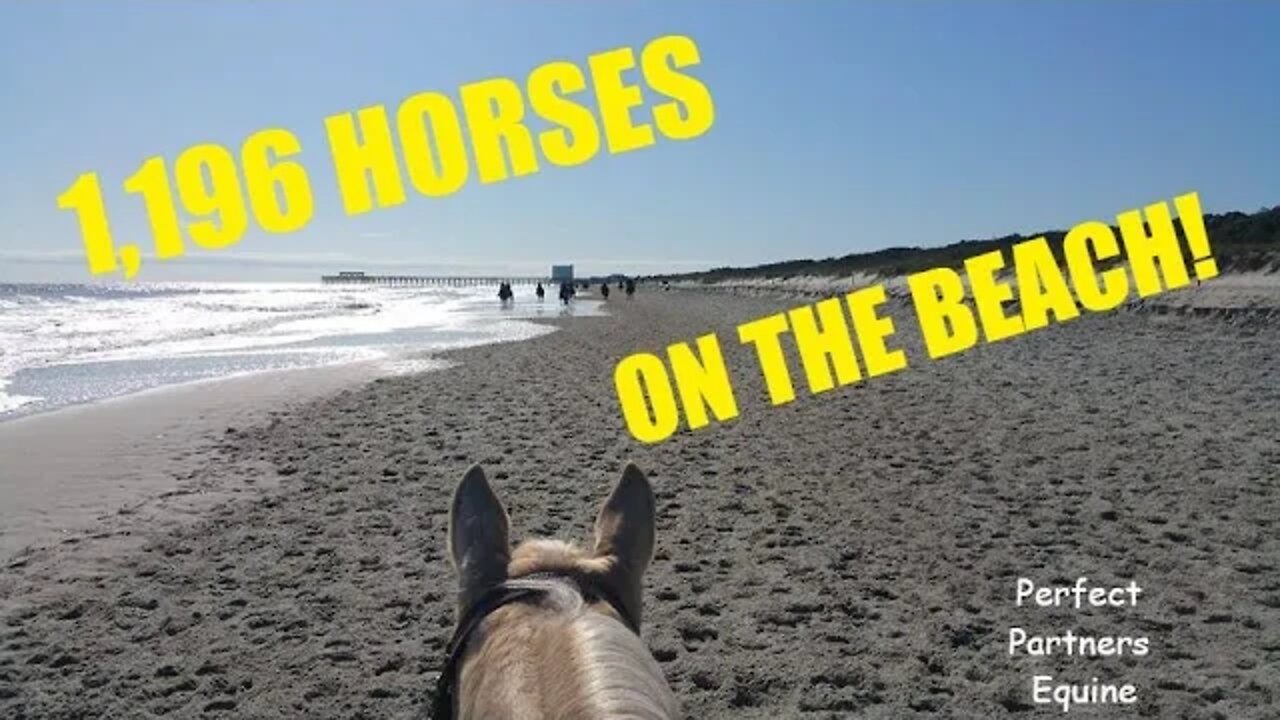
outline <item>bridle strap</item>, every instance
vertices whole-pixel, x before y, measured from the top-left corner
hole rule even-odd
[[[453,717],[454,687],[463,653],[472,634],[489,615],[506,605],[546,595],[550,590],[546,587],[524,585],[510,585],[503,583],[486,592],[463,615],[447,648],[447,659],[438,677],[430,715],[431,720],[448,720]],[[639,623],[627,610],[618,597],[604,587],[592,587],[588,593],[573,576],[560,573],[536,573],[511,579],[517,581],[538,580],[554,580],[570,584],[588,602],[599,600],[608,603],[631,631],[639,636]]]

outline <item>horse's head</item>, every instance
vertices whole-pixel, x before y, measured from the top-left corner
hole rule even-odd
[[[456,708],[458,717],[512,720],[573,718],[587,720],[617,717],[678,718],[680,706],[663,677],[661,668],[640,639],[641,580],[654,551],[655,502],[648,480],[636,466],[629,464],[596,517],[590,548],[550,539],[531,539],[511,548],[509,516],[478,465],[470,468],[455,491],[449,521],[449,551],[459,579],[457,621],[445,666],[438,678],[432,717],[449,718]]]
[[[586,590],[597,590],[596,596],[613,599],[623,606],[615,609],[638,627],[641,615],[642,576],[652,558],[655,539],[655,500],[647,477],[634,464],[629,464],[595,519],[593,540],[590,549],[552,539],[529,539],[512,548],[510,544],[510,524],[507,511],[489,484],[482,469],[477,464],[467,472],[455,490],[449,521],[449,552],[459,577],[458,612],[460,617],[484,595],[505,582],[534,574],[549,573],[570,577]],[[610,603],[600,603],[600,610],[611,613]]]

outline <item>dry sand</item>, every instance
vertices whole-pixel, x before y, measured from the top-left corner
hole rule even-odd
[[[732,342],[734,324],[799,301],[644,289],[634,302],[614,299],[614,317],[556,321],[561,331],[521,343],[455,351],[451,369],[375,381],[249,426],[211,434],[181,483],[240,485],[252,477],[264,488],[225,501],[186,523],[132,527],[144,544],[82,564],[94,538],[25,553],[5,568],[0,588],[0,717],[415,717],[422,711],[451,628],[453,580],[443,550],[448,494],[468,464],[482,461],[509,507],[517,535],[584,536],[599,502],[627,459],[635,459],[654,479],[660,510],[658,552],[647,581],[644,634],[691,718],[855,717],[1060,717],[1062,712],[1029,703],[1032,674],[1134,683],[1141,701],[1135,708],[1076,709],[1067,717],[1280,718],[1280,329],[1267,318],[1121,312],[1086,318],[936,362],[924,362],[908,307],[894,312],[913,366],[898,374],[768,408],[749,353]],[[742,411],[740,419],[643,448],[625,434],[615,401],[611,372],[619,357],[715,330],[724,341]],[[1085,576],[1105,585],[1135,579],[1145,590],[1137,608],[1077,612],[1014,608],[1014,580],[1024,575],[1044,584]],[[1006,649],[1009,627],[1150,637],[1151,655],[1124,659],[1009,658]]]

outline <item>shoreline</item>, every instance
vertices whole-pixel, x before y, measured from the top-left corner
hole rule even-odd
[[[382,378],[436,371],[450,366],[444,356],[473,347],[524,342],[554,331],[554,327],[449,346],[385,349],[381,357],[296,368],[259,370],[173,383],[0,419],[0,456],[16,458],[0,476],[0,567],[21,561],[23,555],[90,539],[116,553],[131,545],[124,540],[141,521],[162,522],[195,516],[212,505],[252,488],[254,481],[227,487],[193,485],[189,464],[209,463],[245,427],[264,426],[276,417],[345,390],[355,389]],[[499,318],[500,322],[546,327],[549,323],[541,316]],[[595,317],[600,310],[591,304],[582,318]]]
[[[1280,393],[1265,363],[1280,352],[1280,338],[1213,320],[1113,312],[1089,317],[775,408],[768,405],[760,378],[735,374],[740,418],[645,447],[626,436],[612,391],[612,368],[619,358],[711,332],[730,338],[736,323],[794,306],[790,298],[642,291],[634,301],[611,301],[609,317],[549,321],[558,331],[517,343],[477,346],[440,354],[448,369],[382,379],[313,399],[227,437],[217,454],[186,459],[193,481],[228,486],[254,477],[254,486],[179,523],[143,528],[126,549],[95,556],[84,546],[54,546],[1,580],[0,707],[30,717],[141,712],[184,716],[218,712],[259,717],[412,717],[422,709],[451,630],[453,577],[443,546],[450,492],[469,463],[481,462],[509,508],[514,536],[586,537],[597,506],[628,459],[650,474],[658,501],[658,550],[645,581],[645,636],[690,717],[760,719],[805,714],[880,717],[1028,717],[1032,669],[1068,681],[1130,682],[1138,688],[1137,709],[1150,715],[1261,717],[1278,709],[1280,681],[1266,673],[1267,629],[1280,626],[1267,577],[1280,551],[1273,524],[1280,511],[1274,468],[1280,450],[1265,421],[1280,416]],[[1136,661],[1009,658],[1001,649],[1011,626],[1042,634],[1079,625],[1095,634],[1149,634],[1153,656]],[[1100,584],[1143,586],[1143,604],[1115,616],[1013,607],[1013,577],[1047,583],[1086,574]],[[922,357],[911,314],[891,308],[910,357]],[[751,368],[750,350],[725,343],[730,368]]]
[[[64,408],[202,380],[218,380],[256,373],[395,360],[421,352],[438,352],[474,344],[526,338],[538,328],[527,320],[561,313],[556,305],[527,301],[499,308],[477,287],[462,293],[431,289],[373,288],[341,289],[289,283],[245,283],[233,291],[223,282],[201,289],[192,284],[131,285],[106,296],[117,324],[99,327],[83,301],[102,291],[89,283],[60,286],[34,283],[27,289],[15,284],[1,286],[19,297],[8,337],[17,338],[16,350],[0,358],[0,423]],[[155,317],[179,317],[175,331],[133,331],[121,323],[152,329]],[[586,300],[573,311],[575,315],[592,315],[598,303]]]

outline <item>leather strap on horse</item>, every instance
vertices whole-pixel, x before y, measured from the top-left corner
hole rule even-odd
[[[455,686],[462,656],[471,635],[488,616],[505,605],[528,600],[545,595],[549,591],[546,587],[512,586],[503,583],[488,591],[463,615],[447,648],[447,658],[438,678],[430,713],[431,720],[451,720],[455,701]],[[545,579],[566,582],[576,588],[586,601],[602,600],[610,605],[629,628],[638,635],[640,627],[619,599],[603,587],[594,587],[588,592],[571,576],[558,573],[535,573],[512,580],[532,580]]]

